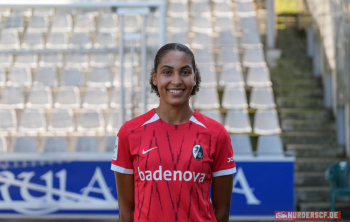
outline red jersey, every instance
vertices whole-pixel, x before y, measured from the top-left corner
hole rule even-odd
[[[233,153],[229,135],[223,125],[211,119],[196,111],[187,123],[179,125],[172,125],[161,120],[153,109],[145,114],[126,122],[119,131],[112,161],[111,169],[121,173],[134,174],[135,202],[134,221],[152,222],[191,221],[216,221],[212,207],[209,193],[212,177],[227,175],[235,173],[236,167],[233,157]]]

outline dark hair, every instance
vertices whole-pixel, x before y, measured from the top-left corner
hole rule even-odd
[[[195,62],[194,54],[192,52],[188,47],[182,44],[178,43],[168,43],[160,48],[157,53],[154,60],[154,67],[151,72],[150,75],[150,80],[149,82],[151,86],[151,92],[155,92],[156,93],[158,97],[160,97],[159,92],[157,86],[153,84],[153,74],[152,76],[153,71],[156,73],[158,65],[159,65],[161,59],[170,51],[179,51],[183,52],[188,56],[191,61],[194,72],[197,73],[196,78],[196,84],[193,88],[192,93],[191,91],[191,96],[196,94],[199,90],[201,79],[200,73]]]

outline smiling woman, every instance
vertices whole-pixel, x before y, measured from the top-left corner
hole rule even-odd
[[[233,159],[233,155],[230,137],[223,125],[190,108],[189,101],[190,97],[198,91],[201,79],[199,70],[196,65],[194,56],[190,49],[184,45],[176,43],[170,43],[159,49],[154,61],[154,68],[151,73],[150,82],[152,89],[160,98],[158,107],[144,114],[125,123],[119,131],[111,167],[115,174],[119,207],[120,222],[132,221],[228,221],[229,217],[233,177],[236,170],[234,161],[226,161]],[[211,184],[211,200],[209,191]]]

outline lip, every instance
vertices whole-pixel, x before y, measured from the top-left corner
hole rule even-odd
[[[185,91],[185,89],[167,89],[168,92],[172,95],[177,96],[183,94]],[[181,92],[177,93],[172,92],[169,90],[183,90]]]

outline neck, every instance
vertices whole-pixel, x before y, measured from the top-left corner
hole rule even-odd
[[[160,100],[160,104],[159,105],[155,110],[161,120],[165,121],[167,123],[175,125],[179,125],[187,122],[192,116],[194,112],[195,111],[191,109],[189,105],[189,100],[183,104],[182,104],[178,106],[174,106],[164,103]]]

